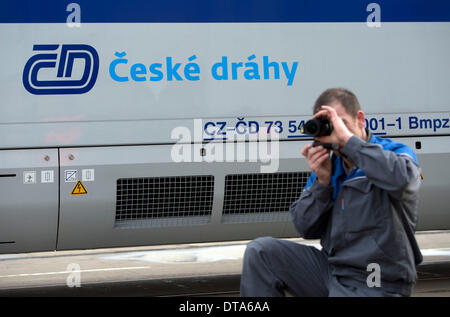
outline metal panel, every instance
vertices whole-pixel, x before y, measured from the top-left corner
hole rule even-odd
[[[364,23],[114,23],[86,23],[75,31],[64,23],[0,24],[0,42],[9,49],[3,51],[0,62],[2,102],[0,109],[0,148],[119,145],[173,142],[171,132],[175,127],[182,126],[188,118],[208,118],[213,122],[227,121],[244,115],[247,120],[276,121],[285,116],[284,135],[289,129],[288,123],[311,115],[311,107],[317,97],[325,88],[343,85],[355,92],[366,114],[444,112],[447,120],[449,106],[447,94],[450,50],[450,23],[384,23],[382,28],[371,29]],[[29,59],[41,53],[32,50],[34,45],[51,44],[60,45],[56,53],[60,57],[63,44],[78,43],[92,46],[98,53],[100,63],[97,81],[89,93],[74,95],[37,96],[28,92],[23,85],[24,67]],[[193,56],[201,71],[199,81],[169,80],[152,81],[148,71],[143,81],[135,81],[130,74],[134,65],[145,65],[147,72],[153,63],[163,63],[166,72],[168,56],[181,76],[184,69],[189,69],[189,58]],[[241,67],[233,79],[230,63],[244,63],[258,68],[258,79],[247,80],[243,73],[253,68]],[[211,72],[214,65],[222,65],[222,57],[227,57],[228,80],[216,80]],[[298,62],[294,80],[290,87],[281,63],[292,69],[294,62]],[[40,74],[44,80],[57,80],[58,69],[49,68]],[[120,83],[111,77],[110,66],[114,66],[118,75],[128,77],[127,81]],[[83,64],[74,63],[73,78],[80,78],[84,70]],[[423,133],[407,126],[404,122],[400,133]],[[441,129],[440,133],[448,133],[448,129]],[[112,64],[120,60],[127,63]],[[275,69],[279,70],[279,76],[275,76]]]
[[[61,202],[58,249],[91,248],[142,245],[251,239],[260,236],[293,237],[297,235],[287,210],[283,212],[244,212],[245,202],[240,210],[230,210],[224,215],[226,179],[227,175],[260,175],[262,162],[189,162],[173,163],[171,157],[172,145],[154,145],[149,146],[94,147],[90,148],[69,148],[60,150],[61,164]],[[118,180],[125,179],[155,179],[184,177],[186,179],[193,176],[214,177],[214,196],[211,213],[199,215],[178,214],[177,216],[164,213],[155,218],[148,217],[143,219],[124,218],[117,222],[117,200]],[[419,221],[418,230],[443,229],[450,228],[450,215],[447,211],[450,204],[447,188],[450,175],[446,165],[450,158],[445,144],[449,144],[449,137],[399,138],[395,140],[415,148],[415,142],[421,142],[421,148],[416,150],[425,177],[420,193]],[[297,174],[308,170],[305,159],[301,157],[300,150],[308,141],[280,142],[279,169],[270,178],[277,187],[283,185],[275,175]],[[78,188],[77,180],[81,180],[88,194],[72,195],[71,193]],[[75,171],[78,178],[66,181],[65,176],[67,170],[69,174]],[[82,181],[88,170],[93,175],[92,180]],[[295,199],[295,190],[291,190],[289,199]],[[253,180],[249,179],[247,183],[251,188]],[[300,183],[305,181],[307,177],[301,177]],[[240,194],[246,196],[243,188]],[[167,198],[174,194],[169,191]],[[297,195],[301,193],[301,183]],[[164,186],[158,189],[160,193]]]
[[[61,204],[58,249],[90,248],[137,245],[249,239],[264,235],[291,237],[297,235],[289,219],[274,219],[270,222],[255,221],[250,223],[225,223],[222,216],[226,175],[237,174],[260,173],[261,162],[187,162],[175,163],[171,161],[171,145],[154,145],[149,146],[96,147],[60,149],[61,165]],[[191,215],[181,214],[175,215],[163,214],[156,218],[134,219],[122,219],[117,222],[117,192],[118,180],[125,179],[148,179],[174,178],[183,177],[187,179],[193,176],[214,177],[212,211],[201,215]],[[307,170],[305,160],[299,157],[299,150],[306,142],[300,141],[280,142],[280,157],[278,172],[299,171]],[[79,179],[82,183],[88,194],[74,195],[70,194],[76,187]],[[83,170],[94,170],[94,181],[82,181]],[[66,172],[77,171],[77,180],[66,181],[64,176]],[[140,195],[144,196],[144,188],[141,193],[137,192],[136,199]],[[170,189],[167,197],[173,197]]]
[[[292,203],[297,200],[310,175],[310,172],[291,172],[287,173],[270,173],[227,175],[225,179],[225,193],[223,211],[223,221],[231,223],[236,222],[259,222],[290,221],[291,217],[289,212],[289,208]]]
[[[403,138],[398,141],[405,143],[415,150],[422,170],[423,179],[419,195],[419,216],[417,230],[437,230],[441,229],[446,230],[450,229],[450,192],[449,188],[450,184],[450,171],[449,167],[450,157],[450,137],[445,137]],[[421,149],[416,149],[416,142],[418,146]]]
[[[141,220],[142,226],[176,226],[192,224],[204,224],[210,221],[214,196],[214,177],[211,175],[203,175],[199,176],[183,176],[161,177],[135,178],[117,179],[116,208],[116,227],[120,227],[127,226],[128,220]]]
[[[37,150],[0,150],[0,253],[54,250],[56,245],[58,213],[58,151],[54,149],[41,149]]]

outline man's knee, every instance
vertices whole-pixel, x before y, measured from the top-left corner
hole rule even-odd
[[[279,284],[277,278],[274,274],[273,267],[271,263],[274,259],[274,254],[273,250],[277,249],[276,245],[278,240],[270,237],[262,237],[254,240],[249,243],[246,248],[243,259],[243,267],[241,279],[241,296],[282,296],[275,284]]]
[[[266,251],[273,250],[276,245],[277,245],[278,241],[278,239],[271,237],[260,237],[256,239],[255,239],[248,244],[246,250],[251,251]]]
[[[270,254],[272,250],[276,250],[277,239],[270,237],[260,237],[250,242],[247,246],[244,255],[244,264],[250,264],[255,262],[255,261],[259,262],[262,258],[263,254]]]

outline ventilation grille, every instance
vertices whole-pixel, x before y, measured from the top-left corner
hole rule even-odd
[[[212,211],[214,188],[214,178],[211,174],[206,176],[188,176],[166,177],[138,178],[117,179],[117,186],[116,211],[116,224],[121,221],[138,220],[145,220],[203,216],[210,216]],[[156,223],[163,224],[157,221]]]
[[[237,214],[241,215],[269,213],[270,214],[288,212],[290,206],[300,195],[310,175],[310,172],[288,172],[286,173],[252,174],[227,175],[225,179],[225,193],[223,211],[223,215],[232,215]],[[266,221],[274,220],[274,218],[269,216]],[[278,219],[281,220],[289,220],[287,215],[287,219]]]

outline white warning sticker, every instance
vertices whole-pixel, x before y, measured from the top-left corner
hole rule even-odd
[[[23,174],[23,180],[24,184],[35,184],[36,182],[36,171],[24,171]]]
[[[52,170],[43,170],[45,171],[41,171],[41,183],[54,183],[54,171]]]
[[[82,181],[94,181],[95,177],[95,170],[93,169],[83,169],[82,172]]]
[[[65,170],[65,174],[64,172],[65,178],[65,182],[77,182],[78,180],[78,171],[76,170]]]

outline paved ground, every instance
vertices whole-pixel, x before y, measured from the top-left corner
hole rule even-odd
[[[144,247],[48,252],[0,255],[0,296],[20,296],[24,295],[41,296],[70,296],[74,295],[95,296],[134,296],[215,295],[238,296],[239,281],[242,263],[242,257],[247,241],[232,242],[153,246]],[[450,231],[443,232],[424,232],[416,235],[426,263],[418,268],[419,280],[413,296],[450,296]],[[318,246],[318,241],[297,239],[289,239],[297,242]]]

